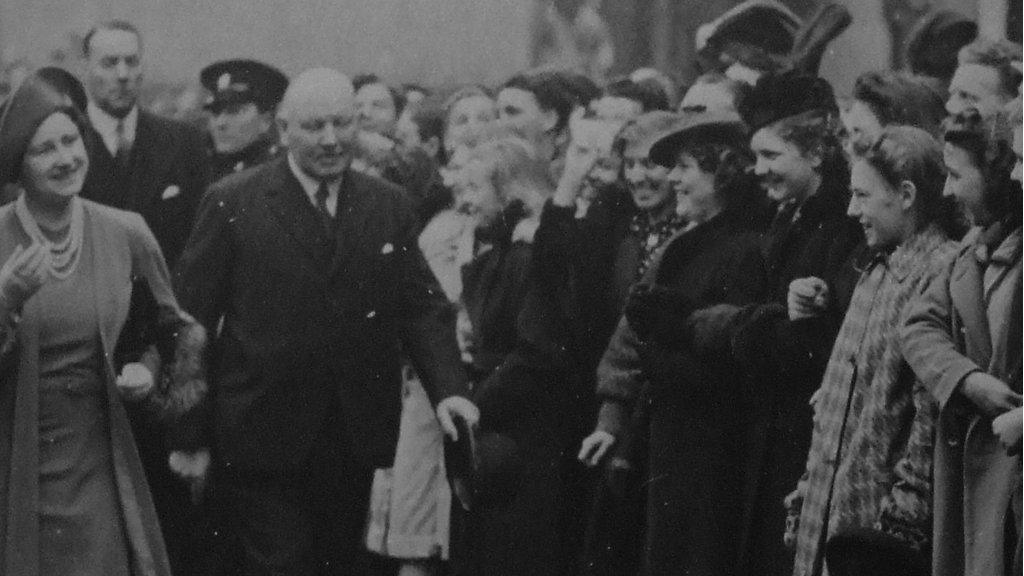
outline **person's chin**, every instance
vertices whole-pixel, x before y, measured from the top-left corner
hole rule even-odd
[[[216,143],[214,145],[214,150],[217,154],[222,155],[228,155],[238,151],[242,148],[231,144],[225,143],[222,144]]]
[[[790,195],[787,189],[782,187],[773,185],[764,188],[769,199],[775,202],[781,203],[790,199]]]
[[[865,243],[869,249],[873,249],[877,248],[879,244],[878,236],[872,228],[872,226],[862,225],[862,232],[864,239]]]
[[[348,165],[348,161],[347,158],[338,158],[340,159],[324,160],[318,161],[315,165],[315,170],[318,177],[323,178],[330,178],[339,176],[344,172]]]

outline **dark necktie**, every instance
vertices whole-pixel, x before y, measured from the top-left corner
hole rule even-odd
[[[124,119],[119,119],[116,126],[116,148],[115,159],[122,168],[127,168],[129,162],[130,152],[130,144],[125,133]]]
[[[327,200],[329,196],[329,189],[326,181],[321,181],[316,193],[316,207],[321,219],[321,223],[329,240],[333,240],[334,226],[334,219],[330,212],[327,204]]]

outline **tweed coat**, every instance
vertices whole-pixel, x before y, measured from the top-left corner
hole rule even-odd
[[[1021,455],[1008,456],[992,432],[992,420],[957,390],[964,378],[976,371],[984,371],[1009,385],[1015,391],[1021,393],[1022,326],[1021,287],[1021,229],[1018,222],[1008,234],[999,232],[1004,223],[997,223],[985,230],[974,229],[963,239],[958,255],[938,275],[914,304],[900,331],[906,360],[936,398],[940,408],[936,441],[933,564],[934,576],[1000,576],[1013,572],[1007,568],[1013,545],[1007,541],[1007,527],[1016,524],[1018,558],[1020,549],[1020,493],[1022,466]],[[987,300],[1002,303],[999,310],[988,310]]]
[[[847,529],[897,526],[898,534],[918,547],[930,541],[933,437],[937,409],[927,389],[917,381],[904,360],[896,328],[909,303],[952,257],[956,246],[934,227],[922,231],[892,253],[874,258],[861,275],[837,338],[815,404],[814,429],[805,478],[799,485],[797,545],[794,576],[816,576],[827,572],[823,565],[824,545],[830,536]]]
[[[182,335],[188,335],[193,360],[201,358],[204,339],[198,324],[178,307],[171,289],[170,276],[154,237],[139,216],[83,200],[84,234],[93,243],[91,261],[81,261],[80,266],[93,266],[95,282],[97,328],[106,361],[104,366],[110,423],[110,437],[116,481],[129,543],[133,574],[140,576],[170,576],[170,569],[159,524],[124,405],[114,384],[117,366],[113,362],[115,346],[128,316],[135,274],[146,279],[159,310],[160,333],[168,336],[179,333],[173,375],[167,394],[152,397],[151,407],[164,406],[181,415],[196,405],[205,393],[205,380],[190,377],[201,375],[201,368],[181,370]],[[16,326],[5,324],[0,330],[0,339],[5,344],[0,359],[0,539],[0,574],[31,576],[38,574],[38,467],[29,464],[38,460],[38,326],[23,322]],[[12,204],[0,209],[0,261],[7,261],[16,245],[30,242],[18,223]],[[34,302],[31,298],[25,303],[24,316],[31,315]]]

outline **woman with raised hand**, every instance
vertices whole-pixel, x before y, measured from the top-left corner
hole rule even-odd
[[[95,576],[169,576],[171,571],[154,508],[131,432],[124,403],[145,403],[156,415],[171,418],[172,468],[191,480],[203,478],[209,455],[195,450],[188,427],[179,419],[199,404],[207,390],[201,360],[206,338],[202,328],[178,307],[170,286],[169,272],[153,235],[140,217],[78,198],[89,166],[82,136],[82,117],[65,94],[41,77],[32,76],[11,95],[0,112],[0,183],[14,183],[21,189],[16,201],[0,209],[0,407],[3,411],[0,451],[0,573],[30,576],[88,575]],[[155,304],[155,317],[128,320],[131,292],[147,285]],[[117,345],[125,324],[141,328],[152,347],[126,355]]]

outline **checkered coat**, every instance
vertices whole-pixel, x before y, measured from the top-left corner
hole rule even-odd
[[[799,485],[794,511],[799,510],[794,576],[815,576],[828,573],[824,566],[824,547],[828,537],[849,528],[874,527],[893,532],[918,547],[927,545],[931,528],[932,454],[937,407],[929,392],[916,378],[905,361],[899,339],[898,326],[909,302],[939,271],[941,263],[952,259],[956,245],[932,227],[917,235],[887,256],[881,255],[869,263],[861,275],[831,355],[815,405],[813,438],[804,476]]]

